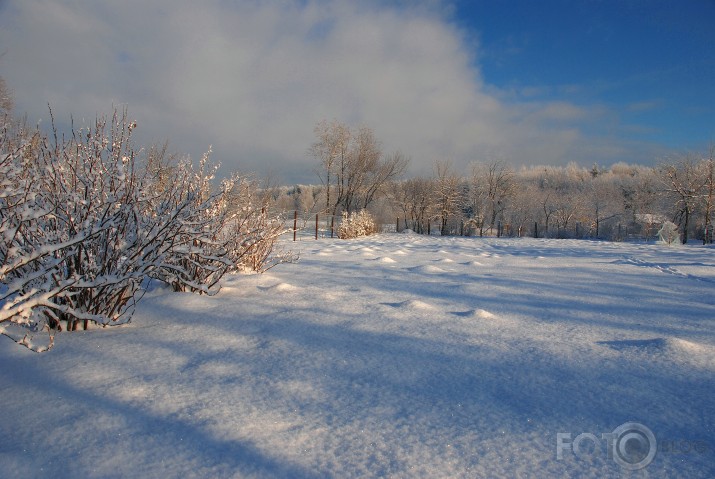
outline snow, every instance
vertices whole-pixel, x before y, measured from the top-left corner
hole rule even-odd
[[[228,276],[216,297],[173,292],[157,287],[144,296],[130,325],[57,334],[53,350],[36,355],[5,338],[0,343],[0,460],[2,477],[298,477],[711,477],[715,476],[715,251],[711,248],[562,240],[449,238],[392,233],[353,240],[298,241],[301,262],[277,266],[268,273]],[[557,460],[557,433],[602,435],[631,420],[652,429],[660,447],[652,463],[637,472],[626,471],[601,449],[577,456],[569,449]]]

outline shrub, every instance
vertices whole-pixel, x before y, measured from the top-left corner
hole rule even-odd
[[[658,234],[661,243],[669,245],[680,241],[679,227],[675,224],[669,221],[665,221],[662,226],[658,232]]]
[[[231,271],[241,271],[264,272],[279,264],[297,260],[297,255],[281,249],[278,244],[279,237],[291,230],[286,228],[283,218],[278,215],[270,215],[267,206],[264,202],[259,207],[256,203],[258,198],[257,187],[255,183],[245,179],[236,183],[230,196],[230,203],[231,217],[223,231],[232,265]]]
[[[347,212],[343,212],[342,219],[338,229],[338,238],[343,239],[353,238],[375,234],[378,231],[373,217],[365,210],[361,210],[360,212],[348,214]]]
[[[109,134],[105,134],[106,122],[99,118],[93,128],[74,132],[68,140],[58,141],[56,132],[53,143],[36,131],[28,142],[26,133],[4,131],[3,146],[21,142],[21,151],[2,148],[3,191],[0,195],[0,231],[2,235],[0,277],[3,286],[1,295],[0,332],[7,334],[9,325],[26,327],[21,337],[10,335],[19,342],[35,350],[50,349],[53,336],[46,345],[33,345],[31,333],[45,329],[76,329],[78,321],[106,324],[122,322],[130,317],[142,279],[161,249],[161,238],[144,234],[147,223],[140,211],[143,203],[140,181],[134,170],[135,153],[129,141],[134,124],[114,115]]]
[[[128,322],[142,293],[142,282],[149,277],[167,282],[174,290],[212,294],[219,290],[219,280],[228,271],[246,269],[260,271],[294,258],[289,254],[277,254],[274,248],[283,223],[270,217],[247,196],[231,197],[232,190],[242,182],[236,177],[223,181],[217,189],[213,181],[216,168],[208,165],[208,152],[195,170],[188,158],[171,166],[149,155],[142,164],[130,140],[136,124],[115,111],[110,124],[99,118],[91,128],[72,132],[71,138],[52,141],[38,131],[30,132],[6,121],[0,136],[0,327],[0,333],[38,352],[52,347],[54,330],[75,330],[80,322],[108,325]],[[48,342],[34,342],[33,336],[40,331],[49,331]]]

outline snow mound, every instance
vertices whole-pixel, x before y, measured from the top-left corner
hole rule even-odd
[[[383,304],[394,308],[416,310],[432,310],[436,308],[432,305],[428,303],[419,300],[413,299],[395,303],[383,303]]]
[[[476,261],[470,261],[468,262],[460,263],[461,265],[471,267],[476,267],[483,266],[483,263]]]
[[[691,363],[711,368],[715,366],[715,346],[677,338],[663,338],[662,337],[649,339],[637,339],[610,341],[599,341],[597,343],[618,351],[629,354],[645,354],[658,357],[665,357],[682,362]]]
[[[267,286],[259,286],[258,288],[264,291],[286,292],[290,292],[298,290],[299,288],[295,286],[285,282],[281,282],[273,285]]]
[[[453,315],[465,318],[495,319],[497,317],[492,313],[483,309],[469,309],[471,310],[452,312]]]
[[[455,261],[450,258],[441,258],[443,259],[435,260],[442,263],[455,263],[453,262]]]
[[[386,263],[396,263],[396,261],[389,257],[380,257],[375,259],[379,262]]]
[[[424,265],[419,265],[421,266],[417,266],[409,268],[407,268],[411,271],[421,273],[443,273],[446,271],[436,266]]]
[[[715,359],[715,346],[711,345],[694,342],[677,338],[670,339],[670,341],[674,347],[678,348],[686,352],[695,354],[708,355]]]

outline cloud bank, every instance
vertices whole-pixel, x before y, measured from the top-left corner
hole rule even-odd
[[[279,1],[273,2],[182,1],[178,0],[99,2],[88,0],[11,0],[0,7],[0,43],[5,54],[0,59],[0,71],[14,91],[18,112],[27,112],[30,122],[48,118],[47,102],[62,122],[72,114],[76,124],[110,112],[112,105],[128,105],[130,116],[138,121],[140,140],[161,142],[169,139],[171,149],[197,157],[211,145],[224,170],[274,172],[283,182],[316,181],[311,169],[316,165],[306,152],[314,139],[313,128],[323,118],[372,127],[387,152],[399,149],[411,158],[413,174],[429,173],[435,159],[450,159],[459,170],[471,161],[498,157],[517,165],[641,161],[633,152],[652,154],[653,147],[628,144],[611,131],[619,120],[603,108],[553,101],[518,101],[483,80],[479,68],[479,47],[450,21],[445,8],[435,3],[409,7],[366,2]]]

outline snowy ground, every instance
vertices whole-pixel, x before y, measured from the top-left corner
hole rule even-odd
[[[211,298],[156,290],[146,294],[130,326],[58,335],[54,350],[38,356],[0,337],[0,477],[308,477],[715,477],[715,249],[559,240],[443,238],[394,233],[360,240],[300,241],[301,262],[278,267],[263,275],[230,276],[220,294]],[[631,420],[650,428],[659,444],[652,464],[631,473],[606,455],[607,442],[600,437]],[[557,433],[570,433],[563,441],[562,459],[557,459]],[[583,432],[579,443],[581,454],[573,454],[572,445]]]

